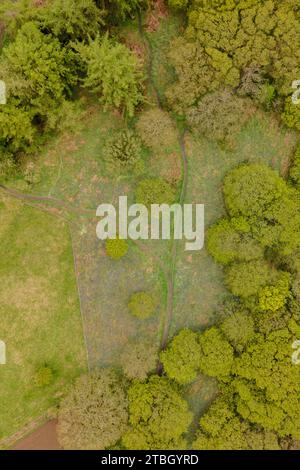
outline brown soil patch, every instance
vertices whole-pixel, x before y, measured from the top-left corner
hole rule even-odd
[[[57,423],[56,419],[48,422],[40,427],[35,431],[20,441],[14,446],[12,450],[62,450],[58,442],[56,430]]]

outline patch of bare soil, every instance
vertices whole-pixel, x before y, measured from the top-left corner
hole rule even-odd
[[[51,420],[46,423],[40,427],[32,433],[18,442],[11,450],[62,450],[58,442],[56,431],[57,420]]]

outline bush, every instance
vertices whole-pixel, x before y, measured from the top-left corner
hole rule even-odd
[[[236,96],[228,89],[226,89],[206,95],[195,107],[190,108],[187,112],[187,119],[190,126],[208,138],[223,143],[230,148],[234,147],[235,143],[234,137],[243,127],[251,117],[253,113],[253,107],[250,101]]]
[[[172,204],[175,199],[175,190],[169,183],[162,179],[158,178],[152,179],[146,179],[141,181],[138,186],[136,192],[136,199],[137,203],[143,204],[149,208],[153,204]]]
[[[45,387],[49,385],[53,382],[54,378],[54,374],[53,370],[50,366],[44,365],[38,369],[35,375],[34,381],[37,387],[41,388]]]
[[[129,309],[133,315],[141,319],[145,319],[148,318],[154,314],[157,306],[156,302],[152,295],[146,292],[139,292],[132,295],[128,305]]]
[[[108,239],[106,242],[105,246],[106,250],[106,254],[111,258],[115,260],[117,260],[123,257],[127,254],[128,250],[128,244],[126,240],[122,240],[122,239],[117,238],[115,239]]]
[[[174,126],[172,121],[168,114],[158,108],[155,108],[145,112],[141,115],[139,120],[137,124],[137,129],[143,141],[147,146],[156,150],[161,150],[162,147],[169,147],[176,142],[176,135]]]
[[[58,418],[58,435],[59,441],[64,449],[81,450],[99,450],[113,445],[119,440],[126,429],[128,418],[128,405],[126,393],[126,384],[115,372],[109,369],[103,369],[98,372],[91,375],[86,375],[78,379],[68,395],[62,402],[60,408]]]
[[[141,156],[141,152],[142,148],[140,139],[136,136],[134,132],[130,130],[124,129],[108,140],[107,144],[105,146],[104,155],[109,167],[110,165],[114,171],[117,170],[119,171],[123,169],[141,170],[142,163]]]
[[[125,375],[130,379],[137,379],[142,380],[146,379],[147,375],[153,372],[157,366],[158,356],[158,346],[152,341],[146,339],[142,339],[137,342],[129,341],[123,350],[120,355],[120,363],[123,369]]]

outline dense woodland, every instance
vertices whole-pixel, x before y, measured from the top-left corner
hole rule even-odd
[[[226,175],[222,187],[226,216],[209,228],[206,237],[207,248],[214,261],[223,266],[225,283],[229,293],[218,322],[205,330],[182,329],[170,340],[166,348],[158,353],[154,344],[129,344],[120,357],[122,368],[94,370],[91,375],[80,377],[62,401],[59,410],[59,438],[64,448],[93,449],[300,449],[300,367],[291,362],[293,341],[300,338],[300,146],[284,178],[274,169],[260,162],[243,162]],[[175,120],[190,133],[198,133],[229,150],[235,147],[235,136],[257,110],[275,115],[281,126],[300,131],[300,106],[292,103],[292,82],[300,78],[300,1],[295,0],[169,0],[168,8],[182,19],[184,26],[181,35],[172,41],[168,56],[175,78],[165,94],[163,109],[143,110],[147,100],[145,89],[145,72],[136,54],[126,46],[118,33],[118,27],[151,7],[151,2],[140,0],[70,0],[36,1],[2,1],[0,8],[1,52],[0,77],[7,84],[7,105],[0,107],[0,182],[8,185],[17,178],[23,178],[21,162],[35,154],[49,138],[59,131],[61,122],[67,120],[82,93],[97,99],[103,109],[119,109],[124,121],[124,128],[106,144],[105,153],[108,166],[119,173],[125,168],[138,174],[143,164],[141,154],[143,148],[159,146],[170,136]],[[190,431],[194,418],[184,397],[185,388],[198,378],[200,373],[213,378],[218,382],[218,395],[201,417],[194,431]],[[145,204],[175,202],[175,188],[161,179],[143,179],[136,189],[136,200]],[[133,315],[142,319],[151,316],[157,305],[149,293],[142,292],[131,297],[129,307]],[[126,241],[117,239],[107,241],[107,254],[117,262],[129,250]],[[39,379],[47,381],[47,369]]]

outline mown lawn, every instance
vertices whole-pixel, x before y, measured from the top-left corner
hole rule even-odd
[[[65,223],[54,217],[37,209],[24,205],[9,197],[0,195],[0,339],[6,342],[7,354],[7,365],[0,365],[0,440],[11,435],[33,420],[44,414],[57,403],[66,386],[78,375],[86,369],[86,357],[74,270],[69,231]],[[49,385],[39,388],[35,381],[37,371],[46,364],[53,372],[53,379]]]

